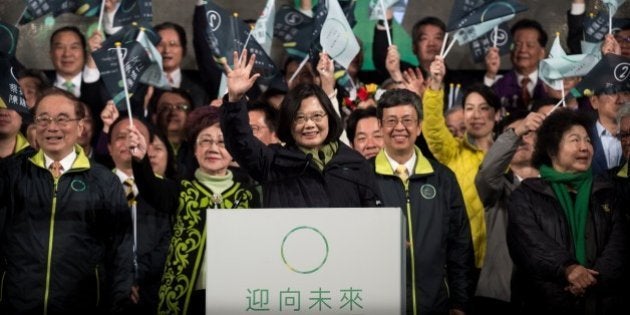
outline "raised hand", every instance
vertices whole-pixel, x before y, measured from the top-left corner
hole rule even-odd
[[[252,75],[251,74],[255,61],[255,56],[253,53],[249,59],[247,57],[247,50],[243,50],[241,56],[236,51],[233,53],[234,67],[232,70],[228,64],[224,62],[224,68],[227,75],[228,99],[231,102],[238,102],[254,84],[256,79],[261,75],[257,73]]]
[[[612,34],[607,34],[605,37],[604,41],[602,44],[601,51],[603,55],[610,53],[621,55],[621,48],[619,44]]]
[[[536,131],[542,124],[545,118],[545,115],[540,113],[534,112],[530,112],[526,117],[514,130],[517,136],[523,136],[530,132]]]
[[[334,76],[334,63],[333,61],[326,52],[321,52],[319,55],[319,61],[317,65],[317,71],[320,77],[321,83],[321,87],[328,96],[334,92],[335,81]]]
[[[440,90],[442,85],[446,70],[444,62],[444,58],[436,55],[434,61],[430,64],[429,71],[429,76],[428,85],[430,89],[435,90]]]
[[[142,160],[145,156],[147,152],[147,141],[144,136],[140,133],[134,125],[130,125],[128,128],[128,133],[126,141],[126,145],[129,149],[132,156],[136,161]]]
[[[100,115],[101,119],[103,122],[103,132],[107,134],[109,131],[110,127],[113,123],[119,116],[119,112],[116,107],[113,101],[109,100]]]
[[[426,83],[424,79],[423,74],[419,68],[412,69],[410,68],[402,73],[403,79],[403,83],[405,88],[415,93],[421,97],[426,89]]]
[[[499,70],[500,66],[500,60],[499,49],[496,47],[491,47],[488,51],[485,58],[486,69],[486,73],[485,76],[491,79],[495,78]]]
[[[385,63],[386,68],[390,76],[393,80],[398,82],[403,81],[403,76],[400,69],[400,55],[396,45],[392,45],[388,47]]]

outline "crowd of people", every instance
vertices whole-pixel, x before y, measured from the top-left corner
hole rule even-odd
[[[33,121],[4,106],[0,108],[0,314],[204,314],[206,281],[205,228],[207,209],[337,207],[397,207],[405,217],[406,270],[404,308],[391,313],[424,314],[617,314],[628,305],[630,196],[630,82],[625,78],[612,85],[593,80],[587,95],[559,100],[565,96],[539,78],[538,64],[547,56],[547,33],[539,21],[522,19],[512,22],[511,70],[502,71],[498,48],[488,49],[484,74],[449,68],[441,53],[447,26],[437,17],[424,17],[412,26],[412,43],[418,66],[402,63],[398,47],[388,44],[385,23],[391,23],[392,12],[375,26],[372,48],[377,82],[367,82],[361,70],[362,52],[347,70],[357,90],[374,83],[381,86],[361,101],[349,99],[346,91],[336,83],[334,61],[322,51],[314,64],[299,68],[299,60],[287,57],[283,69],[287,91],[260,85],[255,67],[256,56],[245,50],[233,53],[234,64],[216,64],[200,32],[203,8],[195,6],[193,44],[199,71],[181,69],[187,45],[184,27],[168,21],[155,26],[169,90],[142,84],[131,98],[131,113],[116,107],[107,92],[90,53],[100,48],[105,37],[113,32],[111,11],[105,17],[105,34],[96,32],[87,39],[75,25],[57,28],[49,39],[53,72],[22,68],[17,76]],[[585,13],[585,0],[572,0],[567,16],[570,52],[578,53]],[[602,55],[630,58],[630,25],[606,36],[600,46]],[[563,82],[566,92],[587,78],[564,77]],[[314,14],[310,1],[302,1],[299,11],[305,15]],[[453,86],[461,86],[461,97],[449,98]],[[116,0],[107,2],[107,11],[116,9]],[[223,74],[227,91],[218,91]]]

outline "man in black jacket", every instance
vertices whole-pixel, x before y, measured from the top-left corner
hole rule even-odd
[[[412,92],[400,89],[386,92],[379,101],[377,111],[385,146],[373,160],[384,207],[400,207],[406,216],[408,232],[407,273],[407,314],[450,314],[465,314],[474,285],[473,274],[474,263],[471,233],[461,191],[454,175],[448,168],[436,161],[427,159],[414,144],[421,131],[422,118],[420,98]]]
[[[40,151],[21,154],[2,161],[0,165],[0,201],[0,265],[2,296],[0,307],[0,314],[106,314],[119,312],[129,301],[131,285],[131,244],[129,236],[130,216],[122,187],[117,177],[109,170],[89,160],[76,141],[83,128],[84,109],[72,94],[54,88],[44,94],[36,106],[35,121]]]

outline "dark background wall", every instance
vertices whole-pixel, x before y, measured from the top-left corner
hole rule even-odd
[[[58,27],[71,24],[76,25],[85,31],[90,23],[96,23],[96,18],[90,19],[67,14],[55,18],[54,23],[45,23],[45,17],[34,22],[20,27],[20,37],[17,52],[18,59],[28,67],[35,68],[48,69],[52,67],[48,57],[48,43],[51,32]],[[570,6],[571,0],[520,0],[529,6],[529,10],[524,13],[517,15],[517,19],[526,17],[536,19],[543,24],[550,36],[550,45],[556,32],[560,32],[563,39],[566,35],[566,12]],[[153,0],[154,24],[166,21],[172,21],[183,25],[187,30],[190,44],[192,17],[194,7],[198,0]],[[447,20],[454,0],[410,0],[403,23],[404,28],[409,32],[415,21],[427,15],[432,15]],[[216,3],[239,14],[243,19],[252,19],[258,17],[267,0],[215,0]],[[465,69],[483,69],[482,65],[472,63],[467,47],[460,47],[456,45],[446,59],[450,67]],[[24,9],[24,3],[20,0],[0,0],[0,20],[12,24],[16,22]],[[196,68],[192,47],[188,48],[189,53],[184,62],[184,68]],[[274,42],[274,59],[281,61],[283,57],[277,41]],[[592,11],[594,6],[601,5],[601,0],[587,0],[587,10]],[[629,10],[630,5],[625,4],[617,15],[630,17]],[[276,0],[276,6],[287,3],[293,3],[293,0]],[[504,57],[502,64],[503,68],[509,65],[509,61]]]

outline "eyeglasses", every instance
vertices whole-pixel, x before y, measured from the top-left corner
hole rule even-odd
[[[620,44],[630,44],[630,36],[627,36],[615,35],[615,40]]]
[[[388,117],[390,118],[383,119],[382,122],[385,127],[392,128],[396,126],[401,122],[403,126],[408,128],[411,127],[415,126],[417,122],[417,119],[412,118],[408,117],[404,117],[400,119],[395,117]]]
[[[217,145],[220,148],[225,148],[225,144],[223,139],[215,140],[211,138],[203,138],[196,141],[197,145],[202,148],[205,149],[212,147],[213,145]]]
[[[324,112],[318,112],[320,113],[316,113],[309,115],[297,115],[294,120],[294,124],[300,125],[304,124],[308,121],[311,120],[316,123],[319,123],[328,115]]]
[[[53,121],[55,122],[57,126],[62,127],[67,127],[71,121],[78,121],[82,119],[76,118],[72,119],[65,115],[61,115],[54,118],[47,115],[40,115],[35,118],[35,122],[38,127],[40,127],[44,128],[49,126]]]
[[[190,105],[184,103],[180,104],[175,104],[165,103],[161,103],[163,104],[159,104],[160,111],[167,111],[165,110],[173,111],[177,110],[178,111],[186,111],[189,109]]]

